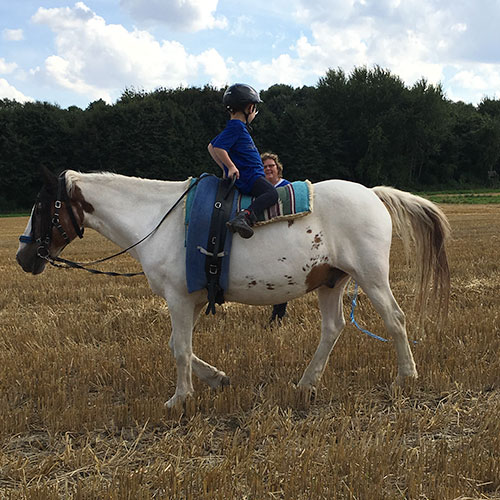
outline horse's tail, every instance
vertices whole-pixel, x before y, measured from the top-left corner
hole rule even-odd
[[[430,300],[436,304],[438,314],[443,319],[447,318],[450,289],[450,276],[445,244],[450,234],[450,225],[445,215],[438,206],[428,200],[410,193],[384,186],[371,188],[385,205],[390,213],[396,230],[402,239],[407,257],[409,253],[410,242],[414,243],[417,256],[416,263],[417,272],[416,283],[416,308],[422,322],[425,309]]]

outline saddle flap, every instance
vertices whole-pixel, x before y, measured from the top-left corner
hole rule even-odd
[[[185,217],[186,229],[186,275],[188,291],[190,293],[206,288],[208,283],[207,276],[207,260],[212,256],[216,259],[220,259],[219,285],[223,290],[227,289],[229,277],[229,258],[232,242],[231,234],[225,235],[225,223],[236,211],[236,197],[232,196],[225,197],[229,186],[227,181],[223,181],[219,178],[211,175],[204,175],[200,179],[195,191],[186,202],[186,212]],[[214,214],[219,218],[220,213],[224,215],[220,222],[212,221]],[[212,261],[210,265],[216,265]],[[221,206],[215,207],[216,203]]]

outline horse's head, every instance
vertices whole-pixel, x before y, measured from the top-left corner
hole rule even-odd
[[[25,231],[19,238],[20,242],[16,255],[16,259],[25,272],[36,274],[42,273],[47,262],[59,255],[64,248],[77,236],[83,237],[83,211],[80,203],[75,202],[67,193],[65,176],[63,172],[58,179],[54,174],[44,167],[42,171],[44,184],[38,195]]]

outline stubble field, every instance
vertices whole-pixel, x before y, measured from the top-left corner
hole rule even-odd
[[[425,334],[412,328],[412,273],[406,265],[399,241],[393,241],[391,282],[395,296],[406,313],[420,379],[404,392],[391,387],[397,370],[392,343],[376,341],[348,325],[335,348],[313,402],[303,400],[293,388],[318,344],[320,321],[315,293],[289,304],[289,315],[280,327],[268,328],[270,308],[231,304],[219,309],[215,317],[200,317],[194,336],[194,352],[230,375],[232,385],[223,391],[213,391],[195,380],[196,394],[183,411],[168,411],[163,404],[175,390],[175,365],[167,344],[170,333],[169,314],[162,300],[151,293],[144,277],[118,278],[95,276],[81,271],[49,269],[37,277],[24,274],[15,262],[17,238],[24,228],[27,218],[0,218],[0,498],[53,499],[389,499],[500,499],[500,205],[445,205],[454,233],[448,249],[452,276],[452,292],[448,324],[440,331],[431,315]],[[64,256],[82,261],[107,255],[116,248],[90,230],[83,240],[71,244]],[[381,321],[361,292],[355,319],[374,333],[385,336]],[[138,270],[138,264],[126,256],[108,264],[108,269],[123,271]],[[345,311],[348,318],[350,304],[346,298]]]

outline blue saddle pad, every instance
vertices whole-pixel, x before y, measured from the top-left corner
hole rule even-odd
[[[186,201],[185,221],[186,227],[186,271],[187,287],[189,293],[206,288],[207,282],[205,271],[205,265],[206,255],[199,250],[207,248],[211,219],[219,183],[222,179],[208,174],[203,174],[198,181],[198,185],[189,192]],[[220,286],[227,291],[229,276],[229,258],[232,242],[232,234],[228,230],[224,246],[224,254],[219,281]],[[231,212],[232,218],[236,211],[237,197],[235,195]],[[196,182],[195,178],[190,182]]]

